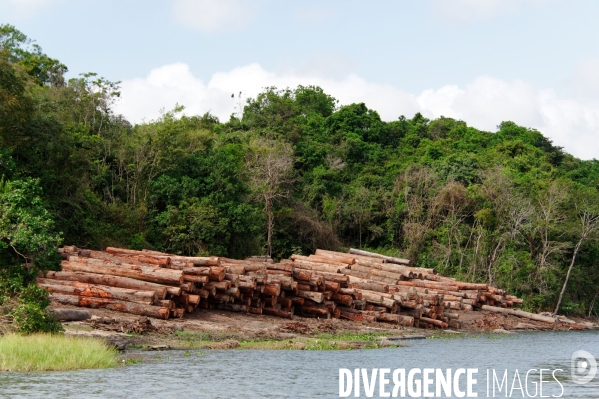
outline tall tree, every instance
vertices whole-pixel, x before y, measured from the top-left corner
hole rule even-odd
[[[292,169],[293,165],[293,150],[290,144],[280,140],[276,140],[261,137],[252,139],[247,156],[247,163],[250,180],[254,193],[264,201],[264,208],[267,215],[267,235],[266,252],[267,256],[272,256],[272,240],[274,225],[274,212],[273,210],[274,202],[280,199],[288,197],[289,193],[288,185],[293,181]]]
[[[559,311],[563,297],[565,291],[578,254],[584,242],[599,232],[599,205],[597,202],[597,194],[596,192],[590,197],[584,197],[576,201],[575,205],[578,215],[579,222],[578,231],[578,240],[574,248],[568,270],[554,312],[554,316]]]

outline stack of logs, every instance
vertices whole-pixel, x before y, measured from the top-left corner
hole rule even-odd
[[[198,308],[214,308],[254,314],[265,314],[288,318],[297,315],[306,317],[339,318],[355,321],[379,321],[425,328],[460,328],[458,310],[472,310],[483,305],[492,305],[507,308],[523,301],[485,284],[466,283],[438,275],[434,269],[411,267],[408,260],[352,249],[348,253],[320,250],[309,256],[294,255],[289,259],[276,263],[263,257],[254,257],[243,260],[213,257],[189,257],[172,255],[148,250],[139,251],[109,247],[104,251],[85,250],[70,246],[59,249],[63,259],[61,272],[49,272],[37,283],[50,291],[54,300],[61,303],[94,308],[103,308],[159,318],[182,317]]]
[[[508,295],[502,290],[483,284],[460,282],[455,279],[441,276],[433,269],[411,267],[409,260],[354,249],[350,249],[349,253],[342,253],[318,249],[315,255],[306,256],[292,255],[291,261],[281,261],[285,264],[291,263],[295,266],[294,273],[301,271],[310,271],[325,278],[337,278],[342,275],[348,278],[347,289],[343,290],[349,297],[343,302],[339,301],[337,296],[332,298],[340,312],[340,318],[357,321],[368,320],[383,321],[424,328],[460,328],[459,310],[471,311],[484,305],[498,306],[504,308],[512,307],[516,304],[523,303],[521,299]]]

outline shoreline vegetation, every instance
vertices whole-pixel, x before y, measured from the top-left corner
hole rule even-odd
[[[36,334],[28,335],[11,334],[0,337],[0,371],[20,371],[24,372],[45,371],[62,371],[82,369],[91,369],[115,367],[118,363],[117,350],[109,345],[103,340],[95,338],[73,337],[60,334]]]

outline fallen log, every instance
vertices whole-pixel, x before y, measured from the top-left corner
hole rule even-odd
[[[514,315],[520,317],[543,322],[555,324],[556,320],[554,317],[544,316],[537,314],[527,312],[517,309],[502,308],[486,305],[482,305],[481,309],[494,312],[499,313]]]
[[[50,309],[49,313],[54,316],[57,320],[62,321],[80,321],[89,319],[93,318],[90,312],[86,310],[68,309],[58,308],[60,309]]]

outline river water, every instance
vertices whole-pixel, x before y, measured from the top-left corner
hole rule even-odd
[[[533,397],[539,381],[539,369],[550,369],[543,374],[543,397],[552,395],[568,398],[599,398],[599,374],[590,382],[584,385],[574,384],[570,374],[572,354],[578,350],[584,350],[599,358],[599,332],[590,332],[543,332],[505,335],[463,336],[456,338],[406,341],[403,347],[374,350],[332,351],[285,351],[255,350],[138,352],[142,359],[141,363],[105,370],[84,370],[69,372],[18,373],[0,373],[0,397],[15,398],[303,398],[339,398],[339,368],[366,369],[369,374],[373,368],[406,369],[406,375],[413,368],[427,368],[440,369],[477,368],[476,383],[472,389],[481,397],[506,397],[506,387],[516,387],[507,391],[514,398]],[[501,393],[497,386],[487,394],[487,371],[494,369],[500,381],[508,370],[508,377]],[[563,390],[550,373],[557,369],[563,369],[554,374],[563,386]],[[523,390],[519,389],[515,376],[516,370]],[[465,390],[465,378],[459,380],[461,389]],[[379,397],[379,388],[377,384],[373,397]],[[524,375],[531,369],[538,369],[529,373],[527,384]],[[386,391],[391,393],[393,386],[392,380]],[[366,397],[362,385],[359,397]],[[583,369],[577,369],[580,375],[585,374]],[[431,390],[435,394],[435,383]]]

